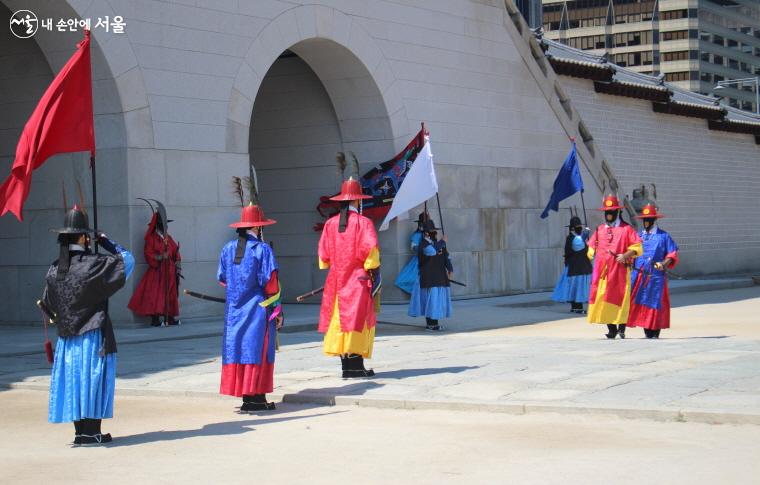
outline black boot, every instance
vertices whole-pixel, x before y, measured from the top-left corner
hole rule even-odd
[[[426,330],[435,332],[443,330],[443,326],[439,325],[438,320],[429,318],[426,317]]]
[[[657,329],[652,331],[653,335],[653,338],[658,339],[659,339],[660,335],[660,333],[661,329]]]
[[[81,445],[82,426],[82,422],[80,421],[73,421],[74,426],[75,430],[75,436],[73,444],[76,445]]]
[[[151,315],[151,326],[153,327],[157,327],[161,326],[161,323],[158,315]]]
[[[578,302],[571,302],[571,312],[574,313],[582,314],[583,310],[583,304]]]
[[[103,434],[101,430],[101,419],[94,419],[86,418],[81,421],[82,436],[81,434],[80,445],[98,445],[111,442],[112,438],[110,434]]]
[[[618,334],[621,339],[625,339],[625,334],[626,326],[625,324],[622,324],[618,325]]]
[[[267,402],[265,394],[257,394],[253,395],[243,395],[243,404],[240,409],[241,412],[249,412],[271,410],[275,410],[275,404],[272,402]]]
[[[348,365],[348,360],[346,356],[341,355],[341,359],[342,377],[346,378],[350,376],[347,374],[349,370]]]
[[[345,378],[356,378],[371,377],[375,375],[374,371],[372,369],[368,370],[364,367],[364,360],[362,356],[357,354],[349,354],[346,360],[347,362],[347,371],[343,373]]]
[[[651,330],[645,328],[644,330],[645,336],[647,339],[651,339],[653,337],[652,332]]]
[[[608,332],[608,333],[604,335],[609,339],[615,339],[618,333],[618,327],[615,325],[611,324],[607,324]]]

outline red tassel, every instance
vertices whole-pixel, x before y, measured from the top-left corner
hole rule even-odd
[[[52,344],[50,340],[46,339],[45,343],[44,344],[45,353],[47,358],[48,363],[52,364],[54,360],[54,356],[53,351]]]

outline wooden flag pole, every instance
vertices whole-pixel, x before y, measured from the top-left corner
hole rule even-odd
[[[94,250],[95,254],[98,254],[98,242],[97,238],[98,232],[98,211],[97,200],[96,177],[96,167],[95,158],[92,154],[90,158],[90,163],[92,183],[93,209],[93,227],[95,235],[94,240]]]

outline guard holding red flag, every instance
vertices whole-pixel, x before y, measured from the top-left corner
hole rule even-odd
[[[151,316],[151,325],[157,327],[161,325],[159,317],[164,316],[164,325],[177,325],[179,321],[174,318],[179,315],[178,282],[180,276],[181,258],[178,245],[168,232],[168,223],[173,221],[168,220],[165,208],[160,202],[153,200],[157,205],[145,234],[144,255],[148,267],[129,302],[128,307],[137,314],[143,316]],[[153,206],[148,203],[153,211]]]
[[[278,267],[272,248],[262,240],[262,227],[277,222],[265,217],[262,209],[253,203],[253,196],[250,204],[242,209],[240,221],[229,225],[237,230],[239,236],[225,245],[221,254],[217,276],[218,280],[226,289],[225,322],[223,342],[222,371],[220,393],[244,398],[240,411],[245,412],[275,409],[275,404],[266,400],[266,394],[273,392],[273,382],[276,340],[276,332],[284,323],[280,300],[280,286],[278,278]]]
[[[376,322],[375,306],[372,295],[373,281],[379,281],[380,254],[376,232],[372,221],[360,214],[361,200],[372,197],[363,194],[360,183],[354,177],[342,182],[341,192],[330,199],[341,203],[340,213],[326,221],[319,243],[318,253],[320,269],[329,269],[324,288],[318,330],[325,334],[323,348],[325,355],[340,356],[342,364],[343,378],[369,377],[374,375],[374,371],[364,368],[364,359],[372,356]]]
[[[630,264],[633,258],[640,256],[643,251],[641,241],[635,230],[621,218],[622,206],[616,196],[609,195],[604,198],[602,207],[597,209],[605,213],[605,222],[598,227],[589,240],[588,258],[594,260],[594,265],[589,295],[588,323],[608,324],[607,339],[614,339],[617,335],[625,339],[625,330],[629,315],[631,292]]]
[[[675,266],[678,262],[678,246],[667,232],[658,227],[656,220],[665,216],[658,213],[656,206],[647,203],[636,218],[643,220],[643,227],[639,232],[639,236],[643,242],[643,256],[636,259],[631,273],[632,295],[631,307],[628,319],[628,326],[636,326],[644,328],[646,338],[659,338],[661,329],[670,327],[670,305],[666,270]]]

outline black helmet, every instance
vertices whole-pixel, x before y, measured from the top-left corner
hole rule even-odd
[[[78,205],[74,205],[72,209],[67,212],[64,221],[64,227],[57,229],[53,229],[50,231],[60,234],[78,234],[93,233],[93,230],[89,228],[88,219],[86,212],[80,209]]]
[[[422,228],[424,232],[431,232],[436,231],[441,229],[436,227],[435,226],[435,222],[431,219],[426,219],[422,224]]]
[[[572,216],[574,217],[571,217],[569,225],[566,227],[574,228],[572,227],[582,226],[582,223],[580,218],[576,216]]]

